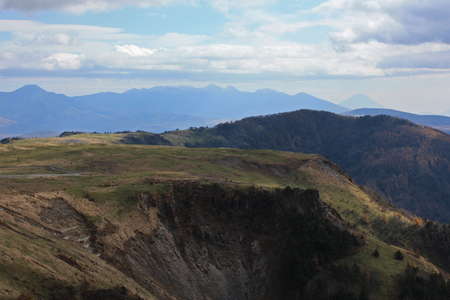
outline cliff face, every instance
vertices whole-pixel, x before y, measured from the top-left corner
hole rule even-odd
[[[352,253],[363,241],[350,232],[338,214],[321,200],[317,191],[286,188],[273,190],[182,181],[165,183],[165,190],[159,193],[139,193],[128,200],[135,204],[121,217],[110,218],[105,216],[100,221],[88,215],[106,215],[108,210],[94,199],[76,199],[62,193],[36,194],[1,198],[0,236],[6,241],[0,248],[3,255],[0,259],[0,293],[10,295],[9,299],[14,299],[15,288],[30,299],[98,299],[221,300],[301,299],[308,281],[331,263]]]
[[[134,236],[123,240],[122,247],[112,248],[104,243],[104,258],[148,289],[160,299],[200,300],[207,299],[227,300],[270,299],[295,299],[301,295],[303,287],[309,279],[329,262],[349,253],[360,241],[345,229],[345,225],[337,214],[320,200],[317,191],[293,189],[276,190],[272,192],[254,189],[227,189],[217,185],[204,185],[193,183],[171,185],[171,191],[160,197],[141,194],[139,205],[142,213],[158,217],[150,233],[138,233]]]

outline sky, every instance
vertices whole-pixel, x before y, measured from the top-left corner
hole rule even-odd
[[[214,84],[221,86],[231,85],[243,90],[270,88],[292,94],[306,92],[337,103],[354,94],[360,93],[368,95],[383,106],[418,113],[450,113],[450,0],[168,0],[0,0],[0,91],[10,91],[26,84],[38,84],[49,90],[70,95],[79,95],[103,91],[123,91],[133,88],[147,88],[158,85],[180,85],[203,86]]]

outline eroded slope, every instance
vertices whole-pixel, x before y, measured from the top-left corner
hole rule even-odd
[[[112,293],[120,299],[139,297],[143,299],[296,299],[316,295],[316,299],[329,299],[338,295],[357,296],[367,294],[374,299],[393,299],[397,298],[397,279],[411,264],[426,273],[440,272],[437,268],[410,247],[407,240],[395,246],[380,234],[393,219],[408,227],[421,228],[421,219],[411,217],[380,202],[356,185],[338,167],[319,156],[270,151],[250,151],[227,149],[197,149],[121,145],[111,144],[118,136],[96,136],[56,139],[19,141],[0,147],[2,174],[21,176],[2,178],[0,202],[1,226],[2,243],[0,294],[11,299],[27,293],[47,299],[71,299],[66,295],[75,294],[88,300],[89,295]],[[346,280],[347,267],[359,279],[350,285]],[[57,174],[77,173],[81,176],[63,177],[45,177],[50,172]],[[324,291],[320,287],[325,280],[335,288]],[[403,252],[404,260],[394,260],[395,251]],[[381,253],[377,259],[372,254],[376,248]],[[370,283],[367,278],[376,278],[376,283]]]

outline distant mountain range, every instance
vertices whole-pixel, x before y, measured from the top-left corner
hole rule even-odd
[[[156,87],[148,89],[135,89],[120,93],[101,93],[85,96],[71,97],[46,91],[35,85],[29,85],[12,92],[0,92],[0,136],[24,135],[31,136],[53,135],[63,131],[99,131],[144,130],[159,132],[194,126],[205,126],[217,124],[223,121],[240,119],[249,116],[285,112],[300,109],[322,110],[340,113],[345,112],[345,108],[322,99],[303,93],[290,95],[272,90],[259,90],[255,92],[248,92],[240,91],[232,87],[222,88],[215,86],[209,86],[205,88],[181,87]]]
[[[366,95],[362,94],[356,94],[338,104],[344,107],[346,107],[350,109],[371,108],[381,108],[382,106]]]
[[[418,115],[382,108],[364,108],[348,111],[348,107],[379,105],[365,95],[356,95],[338,105],[305,93],[291,95],[268,89],[264,89],[253,92],[240,91],[232,87],[223,88],[212,85],[204,88],[182,87],[156,87],[148,89],[134,89],[121,93],[106,92],[83,96],[72,97],[47,91],[35,85],[28,85],[12,92],[0,92],[0,137],[16,136],[33,137],[55,136],[64,131],[108,132],[144,130],[158,133],[171,130],[205,126],[213,126],[222,122],[242,119],[246,117],[286,112],[302,109],[325,111],[355,116],[368,115],[387,115],[406,119],[418,124],[432,127],[450,134],[450,116]]]
[[[385,115],[405,119],[417,124],[432,127],[447,133],[450,133],[450,117],[438,115],[421,115],[409,113],[404,112],[395,110],[388,109],[366,108],[349,111],[345,113],[345,115],[358,116],[362,116],[369,115],[367,116]]]

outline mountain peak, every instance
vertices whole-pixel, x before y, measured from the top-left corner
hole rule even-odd
[[[220,86],[213,84],[211,84],[207,86],[203,89],[210,91],[221,91],[223,90]]]
[[[381,108],[383,107],[368,96],[363,94],[356,94],[341,102],[340,105],[351,109],[368,108]]]
[[[307,93],[303,92],[298,92],[300,93],[295,94],[295,96],[299,96],[302,97],[307,96],[308,97],[312,97],[317,98]]]
[[[26,85],[14,91],[14,93],[20,92],[21,93],[42,93],[42,92],[46,93],[48,91],[46,91],[40,87],[41,86],[30,84],[32,85]]]
[[[260,89],[256,90],[256,93],[265,94],[283,94],[283,93],[272,89],[266,88],[262,89]]]
[[[235,87],[231,85],[228,85],[226,88],[227,91],[238,92],[240,91]]]

